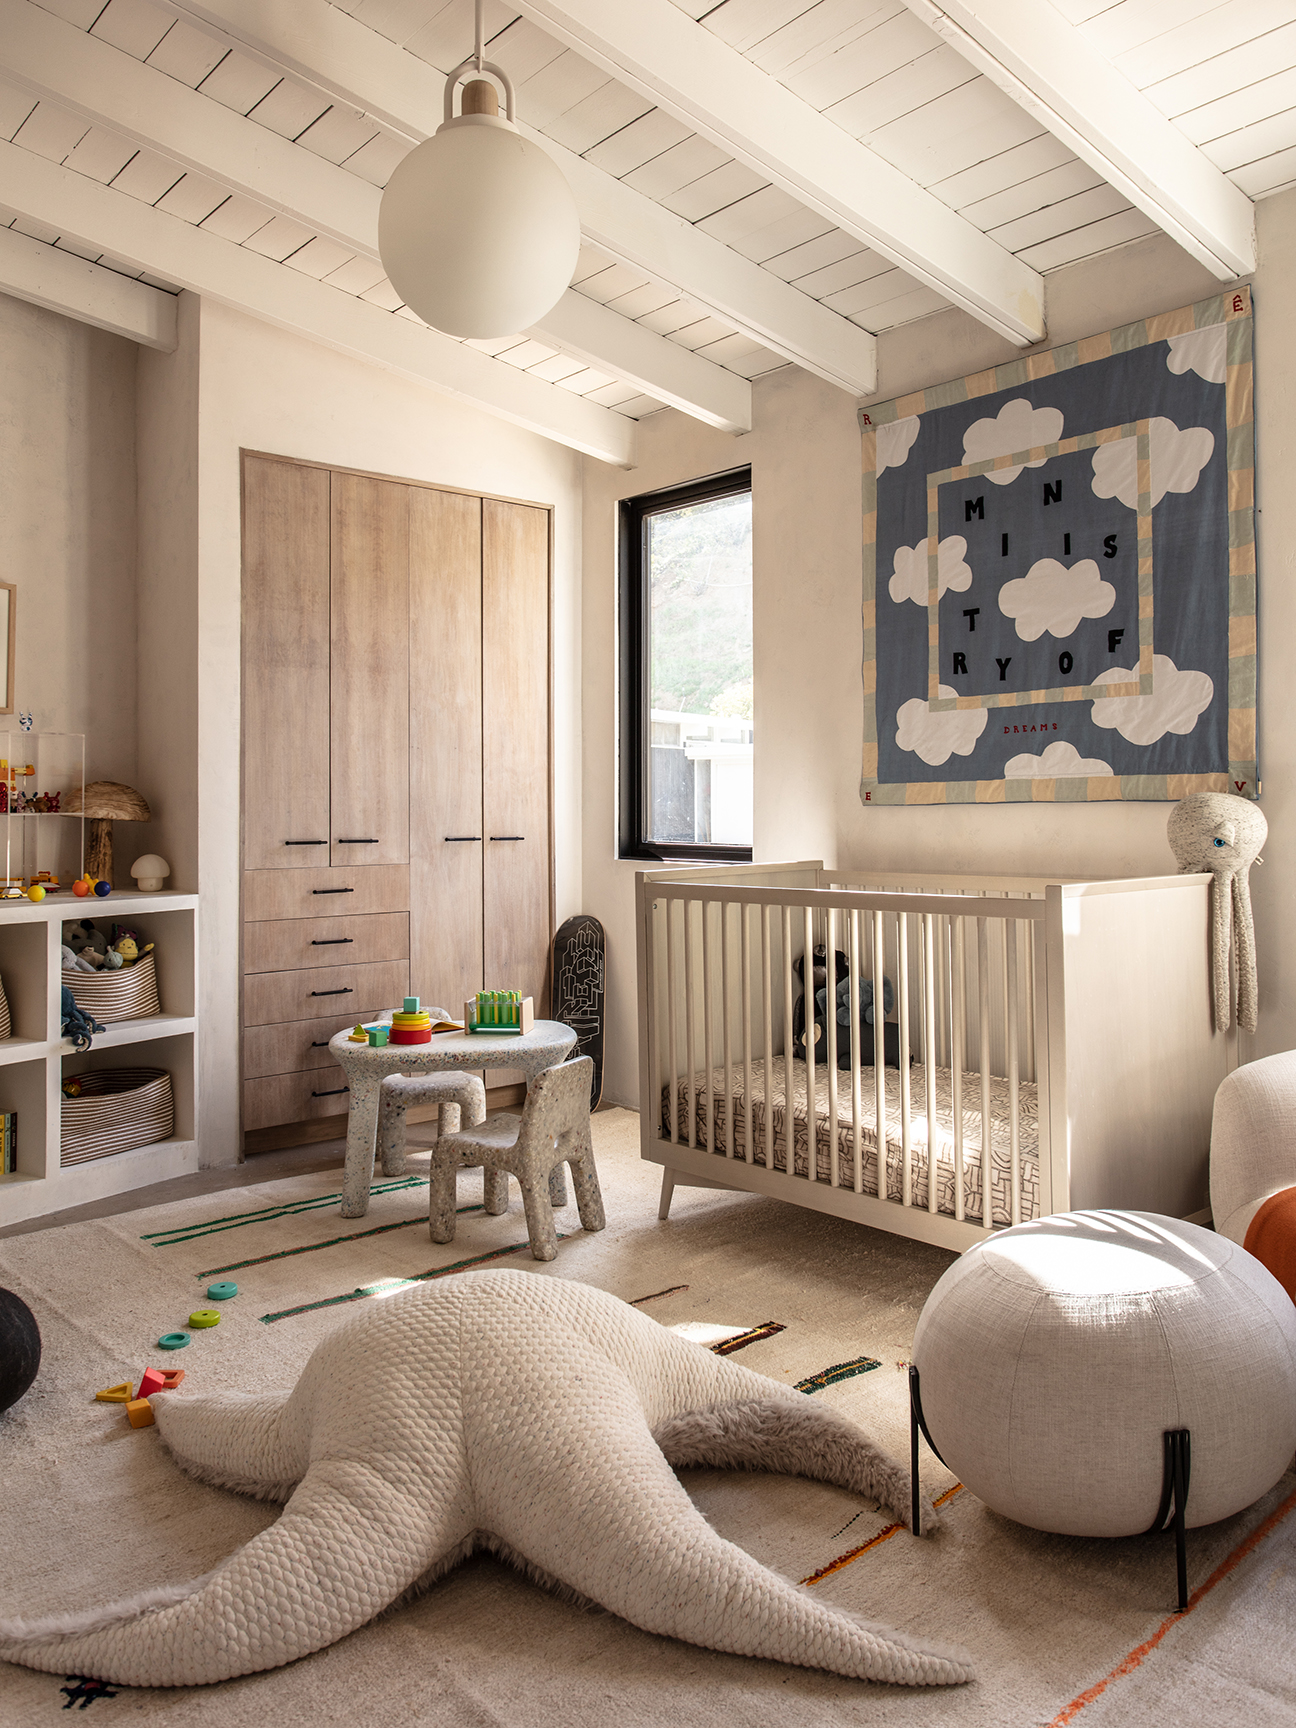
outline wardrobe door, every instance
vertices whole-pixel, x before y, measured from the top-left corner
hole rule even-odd
[[[550,937],[549,736],[549,515],[543,509],[484,500],[482,574],[484,987],[515,988],[534,998],[537,1015],[542,1014]]]
[[[409,487],[337,472],[332,477],[331,604],[331,864],[346,866],[406,863],[409,855]]]
[[[481,499],[452,493],[410,488],[410,801],[411,987],[424,1001],[459,1016],[463,1001],[482,987],[482,770]]]
[[[329,862],[330,806],[329,765],[329,474],[326,470],[248,456],[243,463],[242,697],[243,781],[243,863],[249,869],[317,866]]]

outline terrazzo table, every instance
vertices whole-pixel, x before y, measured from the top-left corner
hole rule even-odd
[[[391,1074],[413,1075],[438,1071],[501,1068],[523,1071],[528,1084],[540,1073],[565,1059],[578,1040],[574,1030],[554,1021],[536,1021],[531,1032],[516,1037],[455,1032],[434,1035],[429,1043],[378,1047],[350,1042],[349,1028],[332,1037],[328,1049],[345,1073],[350,1095],[341,1215],[350,1219],[367,1213],[374,1160],[381,1082]],[[559,1164],[553,1174],[562,1190],[556,1204],[565,1204],[566,1190],[564,1168]]]

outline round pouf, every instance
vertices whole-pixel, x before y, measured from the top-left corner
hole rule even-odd
[[[34,1316],[25,1303],[11,1291],[0,1289],[0,1413],[8,1409],[24,1395],[35,1379],[39,1366],[41,1351],[40,1332]]]
[[[1063,1534],[1116,1537],[1146,1532],[1156,1517],[1162,1493],[1165,1431],[1187,1428],[1191,1436],[1191,1474],[1186,1506],[1187,1526],[1207,1525],[1249,1506],[1277,1482],[1296,1451],[1296,1308],[1269,1272],[1236,1244],[1204,1228],[1152,1214],[1095,1211],[1058,1214],[1001,1232],[970,1250],[941,1277],[921,1312],[913,1350],[926,1426],[934,1447],[963,1484],[995,1511],[1030,1527]]]

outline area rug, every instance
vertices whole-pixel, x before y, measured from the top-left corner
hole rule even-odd
[[[595,1117],[595,1144],[609,1227],[593,1237],[581,1232],[574,1205],[558,1215],[559,1257],[545,1266],[530,1259],[517,1189],[506,1215],[485,1215],[476,1174],[461,1176],[457,1241],[432,1245],[417,1154],[406,1179],[379,1179],[365,1219],[339,1217],[340,1168],[9,1239],[0,1244],[0,1278],[38,1313],[45,1344],[41,1375],[26,1399],[0,1419],[0,1610],[39,1615],[198,1576],[276,1517],[276,1509],[190,1481],[175,1468],[153,1429],[131,1430],[119,1406],[94,1403],[94,1392],[156,1365],[185,1367],[185,1389],[289,1384],[318,1340],[354,1305],[453,1270],[510,1265],[536,1276],[582,1279],[635,1303],[660,1322],[834,1405],[900,1457],[908,1453],[906,1361],[924,1297],[952,1257],[942,1251],[755,1196],[677,1189],[669,1222],[656,1220],[658,1169],[639,1161],[637,1117],[615,1110]],[[1289,1723],[1296,1708],[1296,1479],[1289,1477],[1248,1513],[1190,1536],[1191,1612],[1176,1617],[1171,1539],[1100,1542],[1045,1536],[992,1515],[925,1453],[923,1482],[942,1506],[944,1528],[921,1543],[849,1492],[791,1478],[685,1471],[685,1486],[722,1535],[853,1613],[971,1650],[979,1676],[968,1688],[918,1693],[694,1649],[556,1600],[496,1560],[477,1557],[423,1595],[327,1650],[285,1669],[193,1691],[112,1687],[0,1665],[0,1724],[24,1728],[65,1710],[93,1710],[95,1721],[289,1728],[319,1723],[405,1728],[480,1728],[495,1724],[806,1728],[858,1722],[1004,1728]],[[219,1323],[169,1359],[155,1347],[160,1334],[181,1328],[215,1281],[239,1284]]]

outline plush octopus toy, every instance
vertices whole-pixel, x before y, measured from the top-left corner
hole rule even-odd
[[[1234,1008],[1240,1029],[1255,1031],[1258,1017],[1258,988],[1254,930],[1249,889],[1249,871],[1267,837],[1267,821],[1255,802],[1226,793],[1195,793],[1181,800],[1170,814],[1167,833],[1181,873],[1212,873],[1212,980],[1215,1030],[1226,1031],[1231,1026]],[[1234,979],[1230,979],[1230,949],[1234,954]]]

